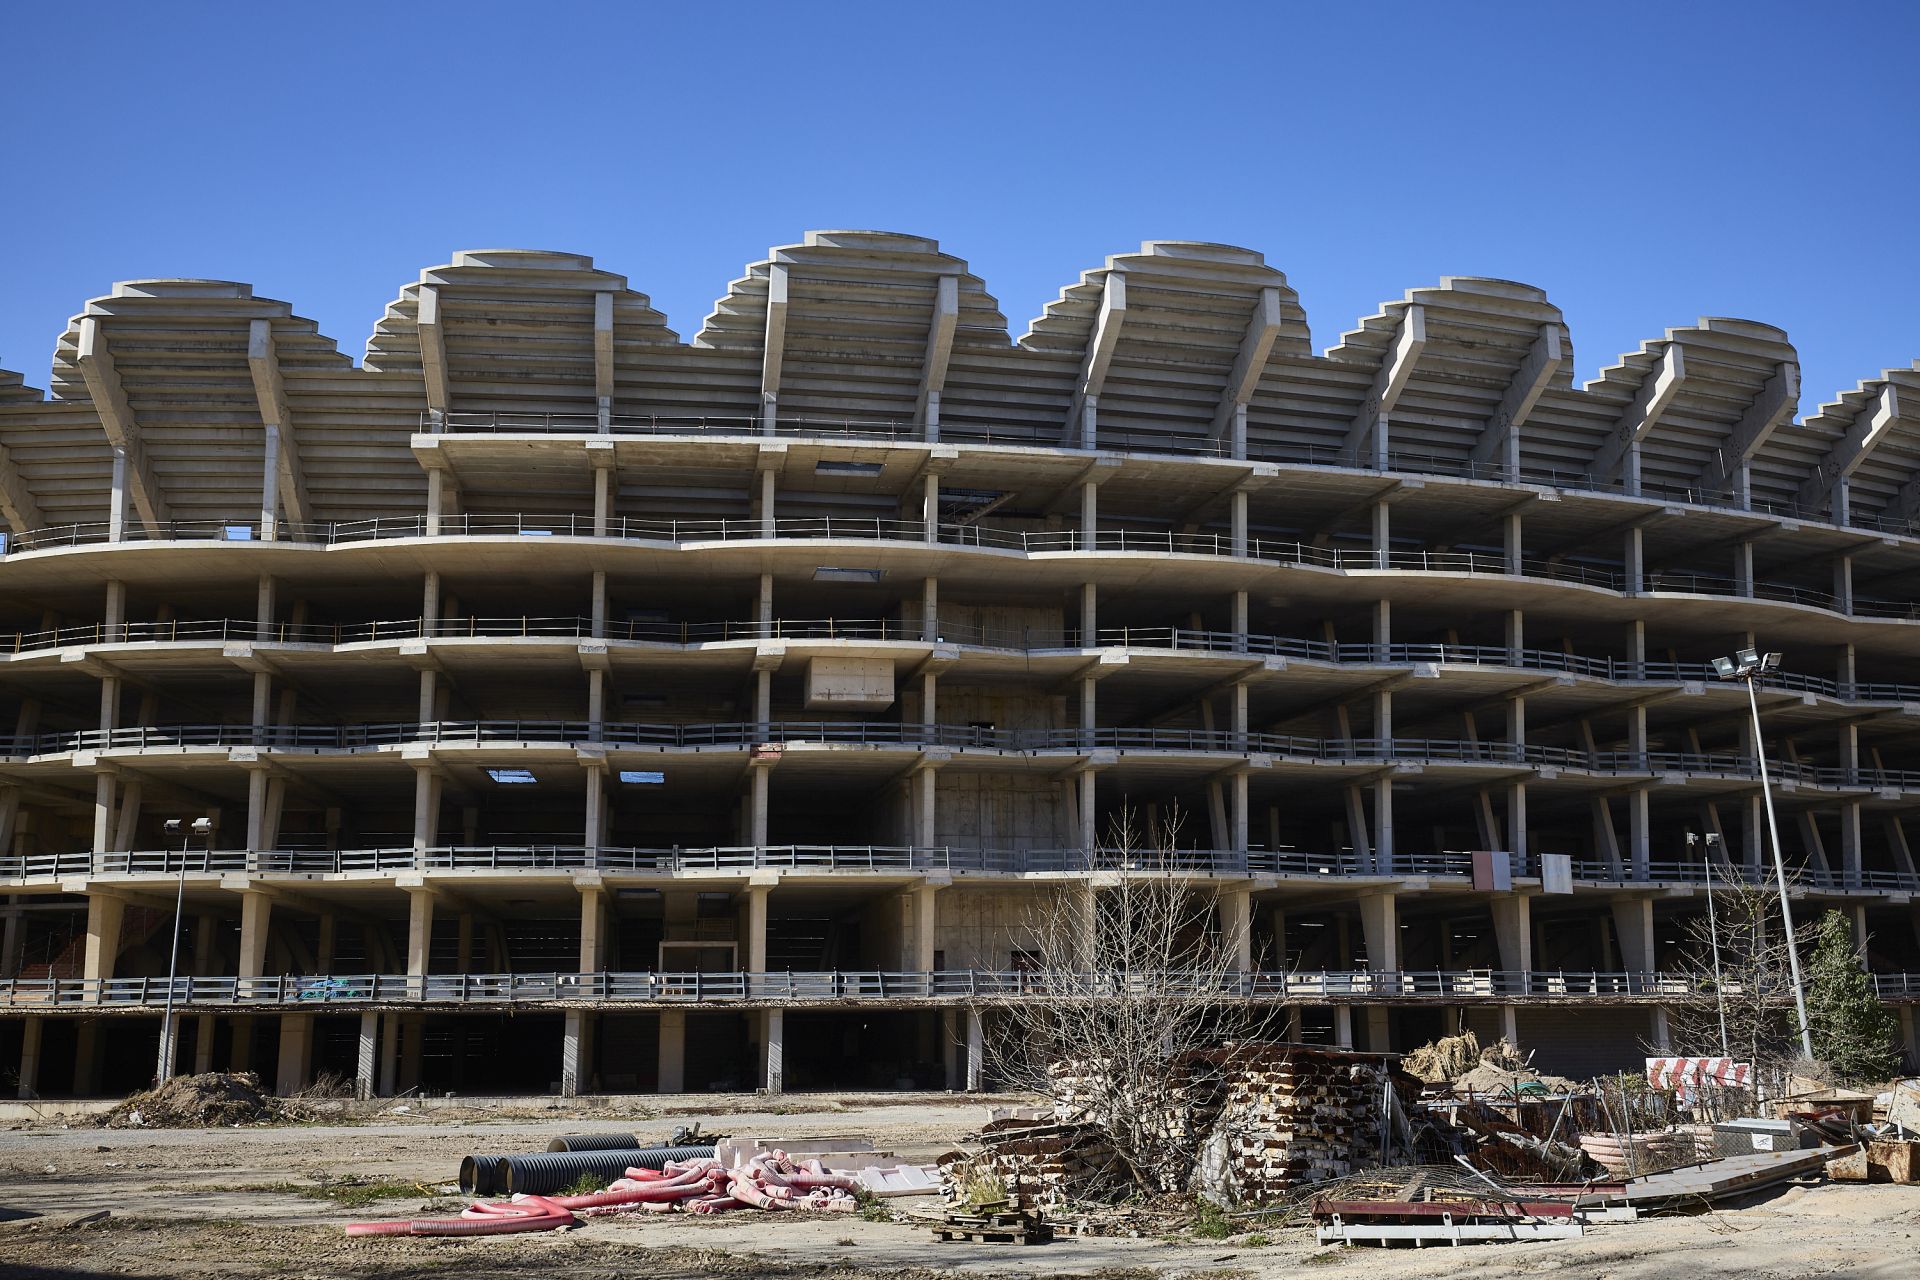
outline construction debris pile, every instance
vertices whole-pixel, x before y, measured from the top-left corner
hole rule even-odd
[[[197,1075],[172,1077],[158,1088],[137,1093],[96,1119],[96,1123],[109,1128],[193,1128],[297,1122],[314,1118],[312,1110],[297,1100],[276,1097],[264,1088],[258,1076],[249,1072],[233,1073],[213,1072]]]
[[[1210,1054],[1224,1092],[1200,1164],[1200,1187],[1235,1203],[1266,1203],[1301,1185],[1341,1177],[1377,1159],[1393,1090],[1387,1057],[1279,1044],[1250,1044]]]
[[[864,1138],[812,1139],[814,1145],[835,1148],[832,1153],[774,1147],[762,1139],[721,1139],[711,1145],[622,1149],[612,1145],[620,1135],[569,1135],[552,1140],[549,1151],[522,1155],[465,1157],[459,1174],[462,1190],[481,1195],[508,1192],[508,1201],[475,1200],[458,1218],[349,1223],[348,1234],[425,1236],[517,1233],[577,1225],[578,1218],[637,1212],[709,1214],[739,1209],[843,1213],[858,1208],[857,1193],[885,1196],[933,1193],[935,1186],[930,1170],[892,1160]],[[587,1179],[600,1184],[600,1190],[582,1194],[562,1194]]]

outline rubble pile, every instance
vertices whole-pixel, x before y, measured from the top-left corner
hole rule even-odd
[[[1415,1049],[1401,1059],[1401,1069],[1425,1084],[1449,1084],[1462,1095],[1519,1095],[1525,1092],[1565,1093],[1575,1087],[1571,1080],[1535,1072],[1513,1044],[1504,1039],[1483,1047],[1474,1032],[1467,1030],[1456,1036],[1444,1037]]]
[[[213,1072],[197,1075],[172,1077],[157,1089],[135,1093],[95,1122],[109,1128],[192,1128],[292,1122],[314,1118],[311,1109],[296,1101],[273,1097],[254,1073]]]

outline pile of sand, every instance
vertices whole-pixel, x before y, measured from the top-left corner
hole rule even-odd
[[[134,1094],[96,1121],[107,1128],[191,1128],[286,1122],[312,1118],[311,1109],[299,1103],[277,1098],[266,1092],[255,1073],[213,1073],[174,1077],[158,1088]]]

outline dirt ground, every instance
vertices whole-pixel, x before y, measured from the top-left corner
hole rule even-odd
[[[926,1159],[950,1147],[985,1118],[981,1098],[923,1095],[911,1097],[788,1097],[771,1109],[765,1098],[713,1098],[569,1111],[537,1104],[397,1115],[381,1111],[351,1124],[220,1130],[107,1130],[55,1122],[0,1130],[0,1277],[272,1277],[296,1280],[523,1277],[535,1271],[574,1277],[831,1277],[835,1280],[930,1280],[953,1275],[1137,1280],[1185,1275],[1213,1280],[1348,1273],[1376,1280],[1444,1276],[1472,1267],[1478,1280],[1546,1276],[1617,1280],[1669,1280],[1673,1276],[1782,1280],[1819,1276],[1887,1280],[1920,1276],[1920,1187],[1797,1186],[1736,1210],[1594,1227],[1584,1239],[1417,1250],[1320,1248],[1306,1229],[1266,1231],[1264,1245],[1243,1235],[1222,1241],[1086,1238],[1033,1247],[934,1243],[924,1226],[828,1215],[600,1218],[565,1233],[464,1240],[347,1238],[343,1222],[457,1209],[448,1188],[463,1154],[540,1149],[556,1133],[629,1127],[649,1139],[698,1117],[708,1129],[767,1135],[865,1134],[905,1158]],[[347,1178],[420,1184],[420,1195],[351,1210],[282,1189]],[[104,1208],[111,1216],[88,1224],[73,1219]]]

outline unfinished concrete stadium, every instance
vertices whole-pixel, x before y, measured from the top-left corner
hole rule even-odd
[[[1721,317],[1666,330],[1580,386],[1563,316],[1538,287],[1467,277],[1409,291],[1316,355],[1296,292],[1256,251],[1156,241],[1083,273],[1016,340],[984,283],[928,238],[818,231],[746,268],[688,343],[627,280],[571,253],[467,251],[400,288],[357,366],[288,305],[221,280],[132,280],[89,302],[60,338],[46,395],[0,373],[0,692],[12,730],[0,768],[0,1060],[24,1097],[121,1093],[150,1079],[167,1007],[179,1069],[252,1068],[286,1090],[331,1071],[371,1094],[981,1087],[983,1022],[1003,1000],[1046,998],[1021,931],[1038,894],[1132,874],[1177,874],[1219,893],[1218,927],[1238,939],[1238,999],[1264,1003],[1305,1042],[1403,1050],[1459,1026],[1509,1037],[1568,1075],[1633,1064],[1665,1036],[1675,950],[1714,860],[1755,879],[1772,869],[1759,764],[1769,761],[1796,912],[1846,911],[1913,1053],[1920,952],[1909,828],[1920,803],[1920,365],[1868,378],[1800,419],[1797,354],[1780,328]],[[1175,851],[1102,847],[1115,814],[1188,815]],[[1786,655],[1758,684],[1762,742],[1751,733],[1747,687],[1714,678],[1712,659],[1752,646]]]

